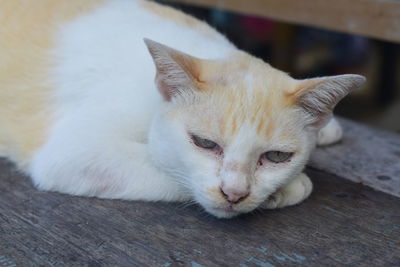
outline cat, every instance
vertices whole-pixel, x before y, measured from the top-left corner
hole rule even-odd
[[[172,8],[152,2],[137,0],[36,1],[2,0],[0,6],[0,155],[8,158],[29,176],[38,189],[77,195],[116,199],[155,201],[195,201],[209,213],[219,218],[228,218],[260,208],[280,208],[299,203],[309,196],[312,190],[311,180],[302,172],[312,150],[316,144],[325,145],[338,141],[342,134],[340,126],[332,116],[332,109],[344,96],[364,83],[365,77],[353,74],[299,80],[238,49],[222,35],[205,23]]]

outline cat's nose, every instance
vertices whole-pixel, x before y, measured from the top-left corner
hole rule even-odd
[[[244,190],[242,191],[233,189],[225,188],[222,185],[220,188],[221,193],[227,201],[233,204],[236,204],[242,201],[246,198],[247,198],[249,194],[249,190]]]

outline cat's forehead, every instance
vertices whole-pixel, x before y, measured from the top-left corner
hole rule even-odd
[[[292,86],[294,81],[289,75],[273,67],[267,63],[246,53],[240,52],[236,52],[229,57],[229,59],[217,62],[213,61],[203,62],[200,69],[202,80],[211,85],[217,85],[223,87],[238,87],[241,89],[253,90],[252,89],[261,87],[264,92],[266,88],[275,88],[283,86]]]
[[[270,139],[278,131],[280,127],[285,125],[285,121],[290,120],[290,118],[285,118],[285,115],[292,105],[291,100],[287,93],[295,84],[294,80],[286,74],[275,69],[263,62],[258,60],[248,60],[237,65],[229,66],[220,71],[221,78],[216,80],[211,86],[210,91],[210,97],[215,99],[213,105],[218,105],[219,121],[219,126],[221,134],[227,137],[237,135],[241,127],[249,127],[255,130],[260,137]]]

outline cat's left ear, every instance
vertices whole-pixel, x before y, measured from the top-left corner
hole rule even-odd
[[[167,46],[148,39],[143,39],[152,57],[156,67],[156,78],[155,78],[158,89],[165,100],[170,101],[175,96],[186,90],[192,90],[196,88],[199,83],[201,83],[200,78],[200,74],[201,60],[192,56],[176,50]]]
[[[289,93],[290,98],[293,99],[296,104],[306,111],[309,116],[308,120],[308,124],[319,128],[325,125],[329,120],[333,110],[337,103],[350,92],[360,87],[365,82],[366,78],[360,75],[349,74],[347,75],[342,75],[301,80],[297,84],[292,92]]]

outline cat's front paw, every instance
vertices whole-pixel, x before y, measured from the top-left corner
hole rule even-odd
[[[317,145],[319,146],[323,146],[333,144],[341,140],[343,133],[342,129],[340,125],[335,118],[332,118],[323,128],[319,130],[317,138]]]
[[[281,208],[288,206],[294,205],[299,203],[305,199],[311,194],[313,186],[311,181],[305,173],[301,173],[298,177],[286,185],[279,189],[274,193],[262,204],[262,208],[270,209]]]

